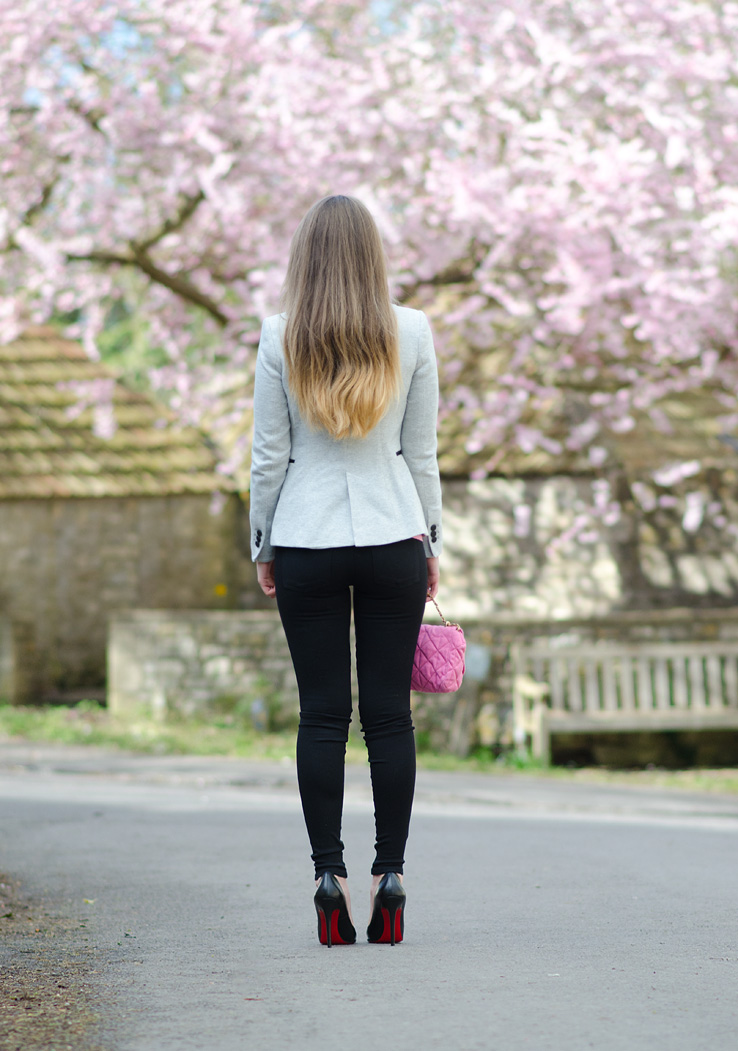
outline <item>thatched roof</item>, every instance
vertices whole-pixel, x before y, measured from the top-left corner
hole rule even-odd
[[[168,410],[149,397],[125,387],[105,365],[89,360],[82,347],[58,335],[51,327],[28,329],[20,339],[0,347],[0,499],[156,496],[211,493],[229,486],[215,471],[215,457],[198,430],[176,427]],[[102,381],[111,384],[116,429],[109,438],[98,436],[93,428],[94,406],[81,409],[80,396]]]
[[[216,459],[199,430],[178,427],[165,406],[119,382],[107,367],[89,359],[80,345],[62,337],[50,327],[28,329],[20,339],[0,347],[0,499],[205,494],[232,488],[228,480],[215,472]],[[567,475],[596,476],[614,468],[633,478],[646,476],[670,463],[698,460],[701,468],[735,468],[738,463],[738,439],[723,436],[719,419],[727,410],[714,391],[704,389],[671,396],[659,404],[663,426],[658,429],[644,413],[628,433],[603,435],[606,461],[593,467],[584,453],[567,448],[566,438],[572,422],[583,418],[582,391],[563,386],[555,390],[549,405],[532,410],[525,422],[545,435],[552,445],[527,451],[511,445],[497,450],[466,451],[467,428],[452,416],[443,421],[439,437],[439,462],[446,478],[465,478],[493,460],[490,474],[506,477]],[[80,411],[80,390],[101,381],[111,382],[116,431],[108,439],[94,432],[92,405]],[[475,379],[494,383],[493,375]]]

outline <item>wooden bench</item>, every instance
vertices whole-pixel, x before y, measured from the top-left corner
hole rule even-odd
[[[738,729],[738,641],[704,643],[595,643],[573,647],[556,647],[553,643],[512,647],[514,736],[519,748],[531,738],[533,756],[550,763],[551,735],[558,733],[629,732],[678,730],[682,731]]]

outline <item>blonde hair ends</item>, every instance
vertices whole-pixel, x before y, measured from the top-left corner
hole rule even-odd
[[[321,199],[307,212],[294,235],[282,295],[282,308],[288,314],[284,342],[289,384],[303,418],[314,428],[324,428],[333,438],[365,437],[383,416],[399,389],[400,371],[397,324],[390,297],[384,249],[379,231],[368,209],[355,198],[337,195]]]

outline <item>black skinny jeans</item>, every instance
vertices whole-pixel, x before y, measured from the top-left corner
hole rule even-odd
[[[351,676],[350,643],[351,587],[353,598],[360,719],[368,750],[375,810],[376,856],[371,873],[402,872],[415,783],[415,748],[410,702],[412,664],[427,592],[427,567],[423,544],[413,538],[386,545],[326,549],[276,548],[275,565],[276,599],[296,673],[300,699],[300,720],[297,743],[297,773],[304,815],[317,879],[325,872],[346,876],[341,837],[345,751],[351,717]]]

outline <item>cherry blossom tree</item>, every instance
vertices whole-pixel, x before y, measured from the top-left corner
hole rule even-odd
[[[738,421],[738,287],[738,2],[715,0],[435,0],[362,3],[337,0],[54,0],[0,0],[0,338],[9,339],[28,323],[63,316],[93,355],[116,310],[143,325],[145,342],[167,356],[154,377],[186,420],[206,420],[229,448],[223,470],[238,473],[248,450],[249,382],[261,318],[276,309],[291,234],[308,205],[327,192],[355,193],[375,212],[386,239],[398,300],[428,310],[437,336],[443,389],[442,446],[449,471],[462,455],[477,477],[502,470],[513,449],[567,457],[573,471],[605,470],[612,460],[612,439],[647,424],[656,432],[670,429],[665,399],[709,388],[729,433]],[[668,485],[695,473],[692,458],[659,467]],[[600,513],[611,514],[615,496],[599,491]]]

